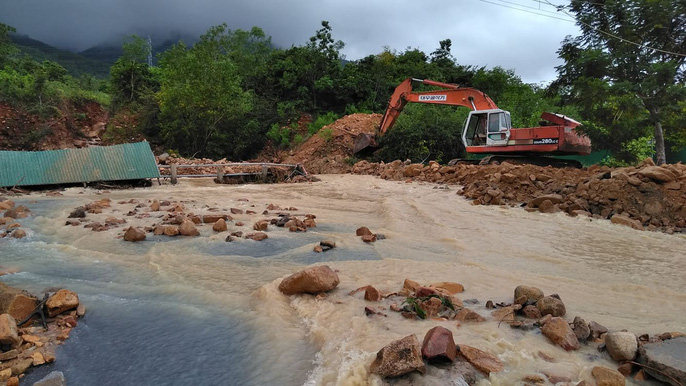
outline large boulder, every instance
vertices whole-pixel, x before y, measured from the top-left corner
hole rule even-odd
[[[18,346],[22,343],[22,338],[18,334],[15,318],[10,315],[6,313],[0,314],[0,344],[4,345],[8,345],[14,348]]]
[[[435,283],[430,285],[430,287],[439,288],[439,289],[443,289],[452,295],[463,292],[464,290],[464,286],[458,283],[450,282],[438,282],[440,283]]]
[[[627,332],[610,332],[605,337],[605,343],[607,351],[614,360],[619,362],[624,361],[629,361],[634,359],[638,349],[638,345],[636,337],[633,333]]]
[[[366,227],[361,227],[356,230],[356,236],[372,235],[373,233]]]
[[[9,286],[3,283],[0,283],[0,313],[8,313],[17,320],[23,320],[34,311],[38,304],[38,300],[26,292]]]
[[[376,357],[370,368],[371,372],[379,375],[382,377],[394,377],[406,374],[415,371],[425,373],[425,365],[422,359],[421,350],[418,340],[415,335],[410,335],[402,339],[395,341],[384,347],[378,352]]]
[[[580,349],[579,342],[574,332],[566,321],[559,317],[553,317],[545,323],[541,329],[542,333],[554,343],[568,351]]]
[[[627,226],[633,228],[637,230],[644,230],[643,226],[640,221],[632,219],[627,216],[618,214],[614,214],[610,219],[613,224],[617,224]]]
[[[340,281],[338,276],[329,266],[324,265],[308,268],[298,272],[286,278],[280,283],[279,290],[286,295],[290,295],[306,293],[313,294],[329,291],[337,287]]]
[[[456,356],[456,347],[452,332],[444,327],[436,326],[427,332],[424,338],[421,351],[423,357],[430,361],[454,361]]]
[[[179,231],[180,235],[185,236],[197,236],[200,234],[195,225],[193,221],[189,220],[184,220],[179,226]]]
[[[125,231],[124,237],[123,237],[125,241],[135,242],[140,241],[146,240],[146,236],[145,232],[139,229],[132,226]]]
[[[215,222],[213,226],[213,230],[216,232],[223,232],[228,230],[226,222],[222,217]]]
[[[543,195],[535,198],[528,203],[528,206],[536,208],[540,206],[544,201],[550,201],[552,205],[553,204],[557,204],[561,203],[564,199],[561,195],[557,194],[546,194],[548,195]]]
[[[648,166],[638,171],[638,174],[659,183],[669,182],[674,180],[674,176],[672,172],[667,169],[663,168],[659,166]]]
[[[539,288],[535,287],[520,285],[515,288],[514,293],[514,299],[517,299],[523,296],[527,298],[526,304],[535,304],[539,300],[544,297],[544,293]]]
[[[494,356],[488,353],[473,347],[465,345],[459,345],[459,354],[463,357],[476,368],[487,375],[493,372],[501,372],[504,368],[502,362]]]
[[[67,384],[64,375],[61,371],[52,371],[47,375],[40,380],[34,383],[33,386],[66,386]]]
[[[625,377],[619,372],[615,370],[600,366],[597,366],[592,369],[592,374],[596,382],[597,386],[625,386]]]
[[[583,318],[576,316],[573,322],[573,330],[579,341],[586,341],[589,337],[591,333],[589,326]]]
[[[639,362],[647,366],[643,369],[650,375],[662,381],[676,386],[678,381],[682,385],[686,385],[686,337],[679,337],[662,342],[650,343],[643,344],[640,349]]]
[[[79,299],[77,293],[66,289],[60,289],[48,299],[45,305],[48,311],[48,315],[51,317],[58,315],[66,311],[77,308],[79,304]]]
[[[554,317],[560,317],[566,315],[566,309],[564,303],[559,299],[555,297],[551,296],[546,296],[536,301],[536,306],[541,312],[543,316],[547,315],[551,315]]]

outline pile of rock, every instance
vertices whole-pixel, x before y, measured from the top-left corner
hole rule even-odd
[[[27,217],[31,211],[24,205],[20,205],[16,206],[12,200],[0,200],[0,213],[4,212],[0,218],[0,238],[9,237],[20,239],[27,236],[26,230],[21,228],[23,227],[18,220]]]
[[[367,243],[371,243],[376,241],[379,240],[385,239],[385,235],[378,233],[373,233],[366,227],[361,227],[356,230],[356,236],[359,236],[363,242]]]
[[[585,169],[542,167],[531,165],[514,165],[506,162],[501,165],[466,165],[442,166],[432,161],[427,165],[396,161],[387,164],[362,161],[354,165],[352,173],[376,175],[388,180],[421,181],[444,184],[458,184],[465,188],[457,192],[471,200],[476,205],[501,205],[522,206],[531,211],[538,211],[546,213],[563,212],[573,216],[583,215],[596,218],[611,219],[614,223],[626,225],[638,229],[661,230],[669,233],[686,231],[686,165],[678,164],[656,166],[648,159],[635,167],[614,168],[595,166]]]
[[[74,292],[64,289],[58,290],[41,301],[24,291],[0,283],[0,382],[18,385],[19,380],[30,367],[55,362],[55,348],[68,338],[73,328],[77,326],[79,318],[85,314],[85,308],[79,301],[78,295]],[[46,318],[47,328],[32,325],[41,323],[41,315]]]

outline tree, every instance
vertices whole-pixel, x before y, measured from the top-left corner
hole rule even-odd
[[[110,69],[110,84],[115,108],[127,104],[140,101],[146,92],[157,88],[157,83],[150,68],[147,63],[147,59],[150,53],[150,48],[146,40],[136,35],[131,35],[126,38],[123,44],[123,54]]]
[[[563,102],[577,103],[585,118],[593,122],[585,130],[603,141],[602,145],[613,150],[620,150],[626,147],[630,141],[645,135],[648,126],[652,126],[657,162],[661,164],[666,162],[663,130],[672,130],[664,126],[666,119],[686,96],[684,84],[686,77],[686,3],[682,1],[660,0],[598,0],[594,1],[572,0],[569,8],[582,32],[581,36],[564,40],[558,54],[566,63],[556,68],[559,76],[552,86],[564,96]]]
[[[161,87],[157,97],[160,108],[160,120],[162,137],[168,145],[181,151],[187,155],[193,155],[218,157],[227,156],[240,159],[250,152],[252,146],[259,141],[260,136],[256,132],[259,128],[256,122],[243,120],[247,113],[251,111],[253,104],[253,94],[241,89],[241,77],[236,65],[227,54],[230,32],[224,24],[210,28],[192,48],[186,47],[183,43],[179,43],[163,54],[160,61]]]
[[[16,32],[15,28],[5,24],[0,23],[0,70],[7,63],[10,57],[18,51],[14,45],[10,37],[10,34]]]

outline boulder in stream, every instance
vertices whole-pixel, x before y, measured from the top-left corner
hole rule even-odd
[[[306,293],[313,294],[329,291],[337,287],[340,281],[338,276],[329,266],[324,265],[308,268],[298,272],[284,279],[279,286],[279,290],[286,295],[290,295]]]
[[[679,337],[665,341],[653,343],[647,343],[642,345],[639,352],[639,362],[646,365],[644,369],[647,373],[659,380],[672,385],[678,385],[677,381],[682,385],[686,385],[686,337]]]
[[[375,360],[372,364],[370,369],[372,373],[378,374],[382,377],[395,377],[415,371],[426,373],[425,365],[422,359],[421,350],[418,340],[414,334],[393,342],[383,348],[378,352]]]

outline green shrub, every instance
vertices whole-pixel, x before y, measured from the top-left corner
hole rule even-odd
[[[323,139],[324,139],[327,144],[332,142],[333,138],[333,129],[329,128],[326,128],[319,131],[318,135]]]
[[[316,120],[308,125],[308,134],[313,135],[321,130],[325,126],[329,125],[335,122],[339,117],[339,116],[332,112],[325,113],[327,114],[319,115]]]

